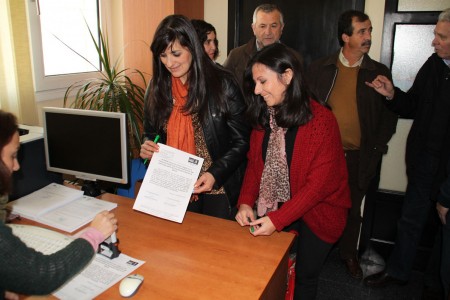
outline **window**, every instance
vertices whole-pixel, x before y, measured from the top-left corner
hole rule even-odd
[[[94,76],[100,68],[100,63],[88,29],[90,29],[94,37],[98,38],[99,6],[99,0],[27,0],[27,6],[31,47],[34,83],[37,101],[48,100],[62,98],[67,87],[77,81]]]

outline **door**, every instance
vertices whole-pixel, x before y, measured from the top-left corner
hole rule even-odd
[[[268,0],[228,0],[228,52],[233,48],[247,43],[253,35],[251,27],[253,12],[258,5],[265,3],[273,3],[277,5],[283,13],[285,25],[281,39],[282,42],[301,53],[304,59],[305,66],[308,66],[311,61],[328,55],[336,51],[340,48],[337,37],[337,21],[340,14],[346,10],[353,9],[364,11],[364,0],[317,0],[313,1],[295,0],[272,1]]]

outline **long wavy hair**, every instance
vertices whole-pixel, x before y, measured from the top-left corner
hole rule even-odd
[[[18,126],[16,117],[11,113],[0,110],[0,154],[6,145],[11,142],[13,136],[18,130]],[[9,170],[1,158],[0,160],[0,196],[7,194],[11,191],[11,175]]]
[[[163,19],[157,28],[150,48],[153,54],[153,76],[150,82],[147,90],[144,111],[145,116],[148,122],[153,125],[155,129],[160,130],[164,127],[166,121],[170,115],[173,107],[172,87],[171,74],[160,60],[160,55],[176,41],[188,50],[192,56],[192,62],[188,74],[188,98],[184,108],[184,112],[191,114],[197,113],[201,121],[204,121],[208,108],[208,104],[207,97],[214,97],[214,102],[222,113],[226,113],[226,101],[222,84],[221,77],[231,75],[216,64],[207,56],[194,28],[189,19],[181,15],[170,15]]]
[[[276,112],[275,116],[278,126],[286,128],[304,125],[312,118],[312,114],[310,106],[310,94],[306,85],[302,71],[302,67],[292,50],[280,43],[275,43],[265,47],[256,53],[247,65],[244,75],[244,82],[243,86],[246,102],[247,100],[247,111],[246,113],[248,122],[255,128],[267,127],[269,123],[268,107],[262,96],[254,94],[255,84],[252,74],[252,67],[256,64],[262,64],[278,74],[279,81],[284,72],[288,69],[293,70],[293,77],[284,94],[284,99],[282,103],[274,107]]]

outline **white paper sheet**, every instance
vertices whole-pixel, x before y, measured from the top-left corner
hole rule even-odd
[[[96,215],[102,211],[106,210],[110,211],[115,208],[118,204],[88,196],[84,196],[65,205],[51,211],[36,218],[36,221],[68,232],[72,232],[88,223],[92,221]]]
[[[69,281],[55,292],[52,294],[59,299],[72,300],[83,300],[92,299],[99,295],[145,263],[144,261],[133,258],[121,253],[117,258],[111,259],[99,254],[98,253],[88,266],[84,270]],[[120,298],[119,291],[117,289],[117,298]]]
[[[92,197],[87,196],[83,196],[83,191],[61,185],[60,184],[52,183],[39,190],[7,204],[12,211],[12,213],[20,215],[24,217],[68,232],[72,232],[93,220],[96,214],[104,210],[111,210],[118,206],[117,204]]]
[[[182,223],[194,186],[200,172],[203,162],[203,158],[187,153],[166,145],[159,143],[159,152],[154,153],[135,202],[133,208],[134,209],[162,218],[180,223]]]
[[[18,199],[14,201],[8,202],[8,207],[13,211],[11,212],[33,220],[38,216],[68,203],[83,196],[83,191],[78,190],[55,183],[51,183],[43,188]]]
[[[145,263],[144,261],[133,258],[121,253],[117,258],[111,259],[97,253],[89,264],[78,274],[52,294],[61,299],[76,300],[92,299],[108,289],[129,274]],[[12,229],[14,234],[20,238],[25,244],[47,255],[54,253],[64,248],[75,238],[81,235],[82,231],[71,237],[55,231],[31,225],[9,224]],[[117,291],[117,298],[120,298],[119,291]]]

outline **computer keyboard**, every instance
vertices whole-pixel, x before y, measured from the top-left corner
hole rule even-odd
[[[54,253],[63,248],[73,241],[73,238],[71,237],[55,231],[36,226],[29,225],[11,224],[7,224],[12,228],[13,234],[20,238],[27,246],[36,250],[46,255]]]

